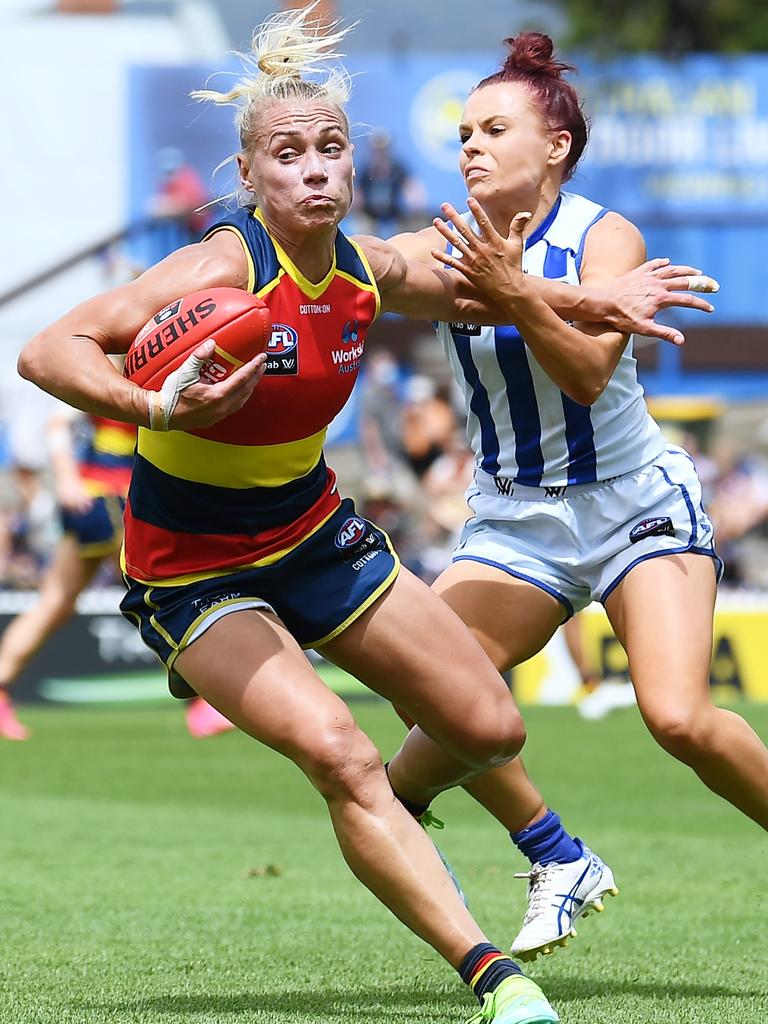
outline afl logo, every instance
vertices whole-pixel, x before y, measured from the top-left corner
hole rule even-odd
[[[657,536],[674,536],[675,532],[674,525],[670,517],[652,517],[643,520],[634,526],[629,533],[629,537],[630,543],[635,543],[648,537]]]
[[[363,539],[367,532],[367,525],[360,517],[349,517],[339,530],[335,539],[335,545],[340,549],[346,549],[359,543]]]
[[[359,322],[356,318],[345,322],[342,332],[342,341],[344,344],[355,343],[358,341],[359,331]]]
[[[166,307],[154,316],[154,321],[157,325],[161,325],[168,320],[177,315],[182,303],[182,299],[178,299]]]
[[[296,346],[298,342],[298,334],[292,327],[282,324],[273,324],[271,335],[267,348],[268,355],[280,355],[292,351]]]

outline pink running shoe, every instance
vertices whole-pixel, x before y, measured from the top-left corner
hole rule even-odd
[[[186,717],[187,727],[190,735],[196,738],[203,738],[219,734],[236,728],[230,721],[202,698],[198,697],[189,702],[186,711]]]
[[[0,687],[0,738],[4,738],[10,740],[22,741],[29,738],[30,734],[29,730],[17,719],[13,706],[7,693]]]

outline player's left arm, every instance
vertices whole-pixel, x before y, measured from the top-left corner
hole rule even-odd
[[[435,222],[441,233],[452,239],[459,254],[450,256],[435,249],[433,256],[445,265],[460,272],[472,286],[488,295],[491,301],[506,308],[509,322],[515,325],[542,368],[562,391],[581,404],[591,405],[604,391],[626,346],[628,335],[607,325],[564,322],[545,302],[535,284],[537,279],[523,274],[521,267],[523,243],[520,223],[523,213],[516,217],[506,238],[497,232],[481,207],[475,203],[471,208],[477,224],[477,232],[471,230],[454,211],[450,211],[451,226]],[[618,215],[609,213],[590,230],[586,243],[582,283],[589,286],[601,286],[644,263],[645,247],[638,229]]]
[[[460,274],[433,268],[419,262],[408,260],[392,246],[374,239],[360,239],[379,287],[383,309],[428,319],[489,324],[515,324],[545,371],[564,392],[580,404],[592,404],[602,393],[626,343],[626,336],[605,330],[595,337],[564,322],[540,297],[533,282],[522,271],[523,232],[531,214],[518,214],[513,221],[507,239],[497,234],[483,212],[476,216],[481,236],[471,231],[456,243],[462,258],[433,250],[433,257]],[[485,302],[461,297],[462,279],[475,294],[486,296]]]

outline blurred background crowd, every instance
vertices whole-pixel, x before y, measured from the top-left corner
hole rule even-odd
[[[346,230],[387,235],[427,225],[445,199],[461,204],[456,125],[467,85],[496,66],[504,38],[528,27],[548,31],[583,70],[577,81],[593,124],[593,141],[572,190],[595,195],[640,224],[653,254],[700,266],[723,284],[713,317],[678,315],[689,341],[682,351],[638,338],[638,364],[652,410],[674,442],[685,446],[695,459],[726,566],[726,587],[768,594],[768,368],[761,260],[768,238],[768,14],[746,2],[700,5],[687,0],[652,0],[613,19],[611,0],[483,0],[481,17],[459,0],[443,0],[438,18],[430,5],[394,0],[379,5],[340,0],[321,4],[321,14],[361,21],[349,40],[348,64],[355,75],[353,113],[358,195]],[[28,336],[79,300],[140,272],[143,266],[199,235],[233,185],[231,122],[218,111],[200,111],[187,97],[215,69],[235,66],[231,51],[247,47],[250,29],[280,3],[213,0],[5,0],[0,11],[0,55],[9,88],[4,146],[6,243],[0,255],[0,346],[6,371],[0,380],[0,589],[34,590],[58,538],[57,504],[65,500],[52,476],[47,424],[62,410],[14,374],[15,355]],[[405,563],[429,582],[444,568],[467,512],[463,494],[473,472],[453,381],[430,325],[387,315],[370,332],[362,380],[329,435],[329,460],[363,511],[390,533]],[[105,563],[92,587],[116,584],[115,570]],[[84,425],[72,421],[73,441],[82,442]],[[45,76],[29,75],[32,57]]]

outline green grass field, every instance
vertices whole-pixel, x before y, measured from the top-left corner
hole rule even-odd
[[[0,744],[0,1015],[1,1024],[268,1024],[460,1024],[475,1007],[450,968],[395,921],[349,874],[335,847],[322,802],[295,768],[239,733],[196,742],[186,735],[180,706],[166,704],[146,708],[26,709],[24,717],[35,731],[32,742]],[[768,839],[654,746],[633,710],[597,723],[584,723],[572,709],[528,709],[528,764],[553,807],[614,866],[622,894],[601,915],[582,922],[578,941],[528,970],[547,991],[565,1024],[758,1024],[768,1017]],[[524,907],[524,883],[511,877],[525,866],[500,828],[463,794],[449,794],[435,805],[448,824],[439,841],[463,881],[472,909],[493,940],[506,945],[516,930]],[[353,706],[360,723],[389,755],[400,741],[400,726],[385,704],[361,701]],[[768,735],[768,707],[745,711],[762,736]]]

